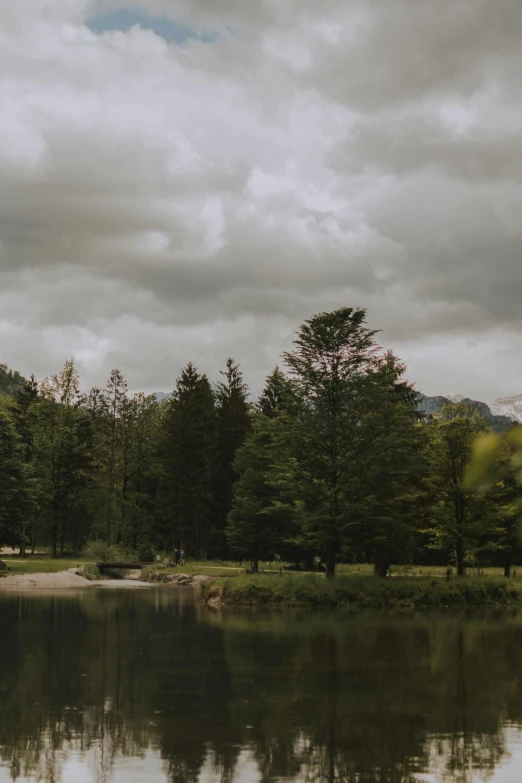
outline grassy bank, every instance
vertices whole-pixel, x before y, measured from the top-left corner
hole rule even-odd
[[[386,579],[364,576],[352,577],[340,576],[331,581],[319,576],[248,576],[240,575],[232,579],[204,583],[201,588],[203,600],[220,599],[224,605],[237,606],[264,606],[268,607],[291,606],[340,608],[379,608],[400,607],[409,608],[463,606],[493,606],[513,604],[521,600],[522,589],[512,580],[482,577],[446,580],[438,578],[411,577]]]

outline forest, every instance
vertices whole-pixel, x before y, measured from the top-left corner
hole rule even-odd
[[[377,331],[368,327],[365,309],[346,307],[312,316],[299,327],[293,345],[270,374],[258,399],[253,401],[239,364],[230,358],[214,383],[191,362],[182,368],[169,398],[158,400],[154,395],[130,394],[122,371],[113,368],[105,387],[82,391],[74,360],[67,360],[59,373],[43,379],[26,378],[0,364],[0,546],[18,546],[23,556],[45,546],[54,557],[80,553],[89,542],[100,541],[145,560],[182,546],[189,558],[247,561],[255,573],[261,561],[279,561],[301,570],[311,570],[320,563],[327,576],[333,576],[338,563],[372,563],[376,574],[385,578],[393,564],[448,564],[461,576],[468,565],[500,565],[507,576],[520,557],[518,488],[508,443],[494,451],[498,477],[481,493],[463,482],[476,437],[487,432],[487,425],[474,408],[461,404],[447,405],[438,416],[424,416],[417,411],[418,392],[406,377],[404,364],[376,341]]]

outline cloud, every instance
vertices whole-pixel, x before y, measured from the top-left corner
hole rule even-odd
[[[383,0],[370,4],[341,0],[240,3],[235,0],[151,0],[143,7],[104,0],[30,0],[0,7],[0,332],[3,359],[22,371],[46,374],[71,353],[77,355],[86,383],[102,382],[112,362],[120,364],[133,388],[170,388],[182,362],[191,359],[214,376],[230,353],[243,361],[251,386],[257,390],[300,322],[314,312],[346,304],[368,307],[371,326],[383,329],[382,341],[410,356],[410,377],[421,376],[425,392],[436,392],[444,365],[444,348],[433,352],[432,366],[418,358],[435,345],[448,347],[448,365],[462,368],[462,388],[469,377],[459,358],[465,339],[507,346],[522,329],[519,304],[522,292],[520,208],[521,204],[519,49],[522,20],[516,0],[500,0],[494,7],[485,0]],[[492,383],[486,365],[472,373],[477,395],[505,392],[501,369]],[[507,378],[511,378],[511,354],[499,350]]]

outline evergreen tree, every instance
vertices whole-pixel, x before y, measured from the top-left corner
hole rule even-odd
[[[370,486],[371,471],[387,446],[387,425],[403,411],[407,422],[413,419],[414,404],[405,402],[407,395],[414,392],[405,384],[401,393],[401,367],[390,353],[384,356],[374,339],[375,332],[367,328],[364,309],[341,308],[330,313],[321,313],[306,321],[299,330],[294,351],[283,355],[303,404],[296,429],[295,455],[299,464],[300,476],[296,495],[302,505],[302,533],[311,546],[325,558],[327,576],[333,576],[338,559],[356,528],[368,514],[368,496],[383,495],[393,487],[389,472],[380,469],[378,476],[380,487],[376,490],[374,480]]]
[[[297,404],[295,392],[291,381],[283,374],[277,365],[272,373],[267,377],[264,388],[260,396],[257,407],[267,417],[274,418],[284,411],[291,411]]]
[[[23,546],[25,539],[25,520],[32,515],[35,500],[29,469],[24,457],[24,446],[16,428],[14,410],[10,405],[0,399],[0,547],[5,545],[16,546]]]
[[[285,543],[292,531],[290,522],[292,518],[291,510],[285,500],[282,484],[284,477],[281,471],[280,455],[288,439],[281,418],[267,416],[259,412],[253,416],[252,429],[243,445],[238,449],[234,463],[234,468],[238,476],[234,486],[233,504],[229,517],[226,535],[230,550],[241,559],[250,559],[253,572],[257,572],[260,559],[271,560],[286,549]]]
[[[124,482],[122,478],[122,430],[121,419],[127,396],[127,384],[119,368],[114,368],[111,372],[105,389],[102,398],[103,411],[104,415],[102,419],[103,429],[102,475],[106,475],[106,481],[104,489],[104,497],[105,537],[107,544],[121,541],[121,531],[119,526],[121,515],[121,495]]]
[[[216,447],[214,468],[214,481],[216,504],[215,522],[211,544],[212,554],[222,556],[226,555],[226,539],[225,532],[228,516],[232,506],[233,486],[238,476],[233,465],[237,451],[244,442],[251,426],[250,407],[247,400],[248,390],[238,365],[230,357],[226,364],[226,370],[220,372],[224,379],[217,384],[216,393]]]
[[[198,557],[207,545],[212,508],[213,468],[215,453],[215,412],[214,395],[207,376],[199,373],[190,362],[182,371],[167,409],[163,442],[163,506],[172,548],[181,547]]]
[[[372,411],[362,419],[358,429],[362,450],[359,460],[365,471],[356,493],[361,521],[350,538],[374,567],[377,575],[385,578],[391,565],[411,562],[418,520],[419,507],[424,491],[423,481],[426,468],[422,450],[422,433],[416,413],[417,393],[403,377],[406,368],[389,351],[373,374]]]
[[[38,400],[38,384],[33,374],[16,395],[16,406],[14,411],[16,426],[22,442],[24,462],[30,473],[34,455],[33,436],[30,424],[30,412],[32,405]],[[27,513],[23,518],[20,551],[21,557],[25,557],[27,545],[30,541],[34,553],[38,503],[37,499],[38,489],[37,483],[33,480],[34,502],[30,508],[31,514]]]
[[[45,536],[51,545],[53,558],[57,556],[59,547],[62,555],[66,540],[70,540],[79,517],[83,516],[85,486],[89,479],[90,458],[84,424],[84,413],[81,407],[78,376],[72,360],[66,362],[61,374],[43,380],[39,389],[39,399],[30,407],[30,417],[33,441],[35,471],[39,479],[42,494],[40,505]]]

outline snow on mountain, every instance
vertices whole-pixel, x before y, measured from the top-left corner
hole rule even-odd
[[[522,394],[504,398],[500,398],[494,401],[490,406],[491,412],[496,415],[501,415],[506,416],[515,421],[522,422]]]
[[[456,393],[449,393],[447,394],[443,394],[442,396],[446,399],[455,404],[462,402],[464,399],[464,395]]]

